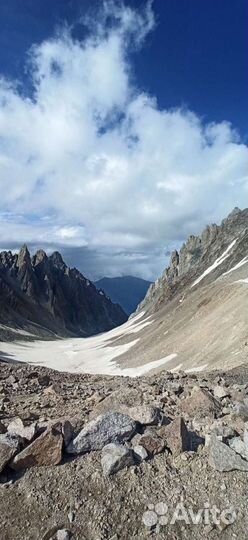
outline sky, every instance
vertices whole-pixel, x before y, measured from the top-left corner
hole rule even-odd
[[[168,253],[183,242],[189,234],[198,234],[207,223],[220,222],[235,206],[248,207],[248,97],[247,41],[248,3],[244,0],[136,0],[116,1],[72,0],[10,0],[0,3],[0,248],[17,250],[24,242],[33,250],[40,248],[61,251],[67,263],[76,266],[93,280],[103,276],[136,275],[149,279],[156,279],[168,262]]]

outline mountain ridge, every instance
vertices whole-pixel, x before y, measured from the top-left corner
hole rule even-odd
[[[146,296],[143,301],[137,308],[137,312],[145,308],[146,310],[155,309],[158,303],[171,299],[178,292],[186,286],[190,285],[191,281],[200,274],[228,249],[231,243],[235,240],[235,243],[227,254],[226,261],[226,270],[228,271],[235,262],[239,263],[242,256],[242,249],[247,253],[248,247],[248,209],[241,210],[235,207],[231,213],[223,220],[220,225],[215,224],[207,225],[199,236],[190,235],[179,251],[176,250],[172,251],[169,265],[165,269],[160,278],[153,284],[149,288]],[[212,277],[221,274],[221,268],[217,269],[221,265],[217,265],[216,270],[208,279],[212,280]],[[237,249],[241,243],[241,250]]]
[[[85,277],[75,268],[69,268],[64,262],[60,253],[56,252],[49,256],[43,250],[39,250],[31,257],[28,248],[25,244],[18,253],[13,255],[11,251],[4,251],[0,253],[0,290],[1,294],[0,313],[1,335],[6,334],[3,327],[13,328],[26,329],[44,337],[54,333],[60,336],[85,336],[109,330],[124,322],[127,318],[121,307],[115,304],[102,292],[98,292],[93,283]]]

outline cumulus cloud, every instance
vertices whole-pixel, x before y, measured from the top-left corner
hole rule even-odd
[[[205,125],[203,121],[192,112],[185,109],[160,110],[154,97],[140,90],[134,76],[131,58],[136,48],[141,47],[147,35],[156,26],[151,2],[136,11],[123,3],[106,1],[99,15],[83,20],[88,29],[84,40],[73,39],[70,29],[64,27],[52,38],[32,47],[28,55],[28,65],[32,95],[28,98],[14,82],[0,79],[0,222],[8,224],[0,229],[0,245],[5,246],[28,242],[32,245],[59,246],[73,259],[77,256],[82,269],[98,278],[100,274],[133,273],[154,277],[163,265],[163,250],[178,244],[190,233],[197,232],[208,222],[219,220],[236,205],[243,207],[248,195],[248,149],[240,140],[237,133],[227,121]],[[83,259],[87,262],[91,254],[98,267],[92,274],[90,262],[84,269]],[[88,258],[84,257],[88,247]]]

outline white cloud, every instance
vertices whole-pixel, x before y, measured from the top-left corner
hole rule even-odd
[[[94,250],[108,253],[108,265],[101,270],[111,272],[111,249],[113,269],[118,259],[119,270],[147,274],[147,267],[155,275],[154,252],[161,253],[162,248],[178,242],[190,233],[199,231],[205,223],[222,218],[236,205],[243,207],[248,199],[248,151],[228,122],[206,125],[193,113],[184,109],[160,110],[155,99],[141,91],[134,84],[129,50],[141,46],[147,34],[155,26],[151,2],[137,12],[117,2],[106,2],[100,15],[87,21],[90,31],[84,41],[73,40],[68,29],[56,34],[54,38],[32,48],[29,54],[29,66],[34,92],[33,98],[23,97],[17,86],[2,79],[0,85],[0,210],[3,222],[9,212],[8,227],[1,227],[0,244],[26,242],[47,244],[77,247],[87,245]],[[118,247],[123,255],[116,258]],[[158,265],[160,270],[162,258],[158,256]]]

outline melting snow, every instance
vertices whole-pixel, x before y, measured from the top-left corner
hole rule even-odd
[[[188,369],[185,370],[185,373],[198,372],[204,371],[208,365],[209,364],[205,364],[205,365],[197,367],[195,367]]]
[[[1,343],[1,353],[11,354],[16,360],[44,366],[61,371],[66,371],[74,373],[85,373],[109,375],[121,375],[133,377],[139,376],[168,362],[178,355],[172,354],[165,357],[140,366],[128,368],[122,367],[113,360],[116,359],[137,344],[140,338],[136,339],[124,344],[119,343],[118,338],[138,332],[153,322],[150,317],[140,320],[144,316],[143,312],[130,319],[123,325],[103,334],[87,338],[79,338],[50,341],[38,341],[30,343],[17,342],[13,343]]]
[[[245,257],[238,263],[233,267],[226,272],[223,273],[221,277],[225,276],[229,274],[243,266],[243,265],[248,263],[248,258],[247,256]]]
[[[198,284],[200,282],[205,278],[204,277],[210,273],[221,264],[223,263],[226,258],[230,256],[230,251],[235,244],[237,240],[236,238],[228,247],[223,253],[220,257],[218,257],[214,263],[204,271],[202,275],[197,278],[191,286],[191,288]]]

